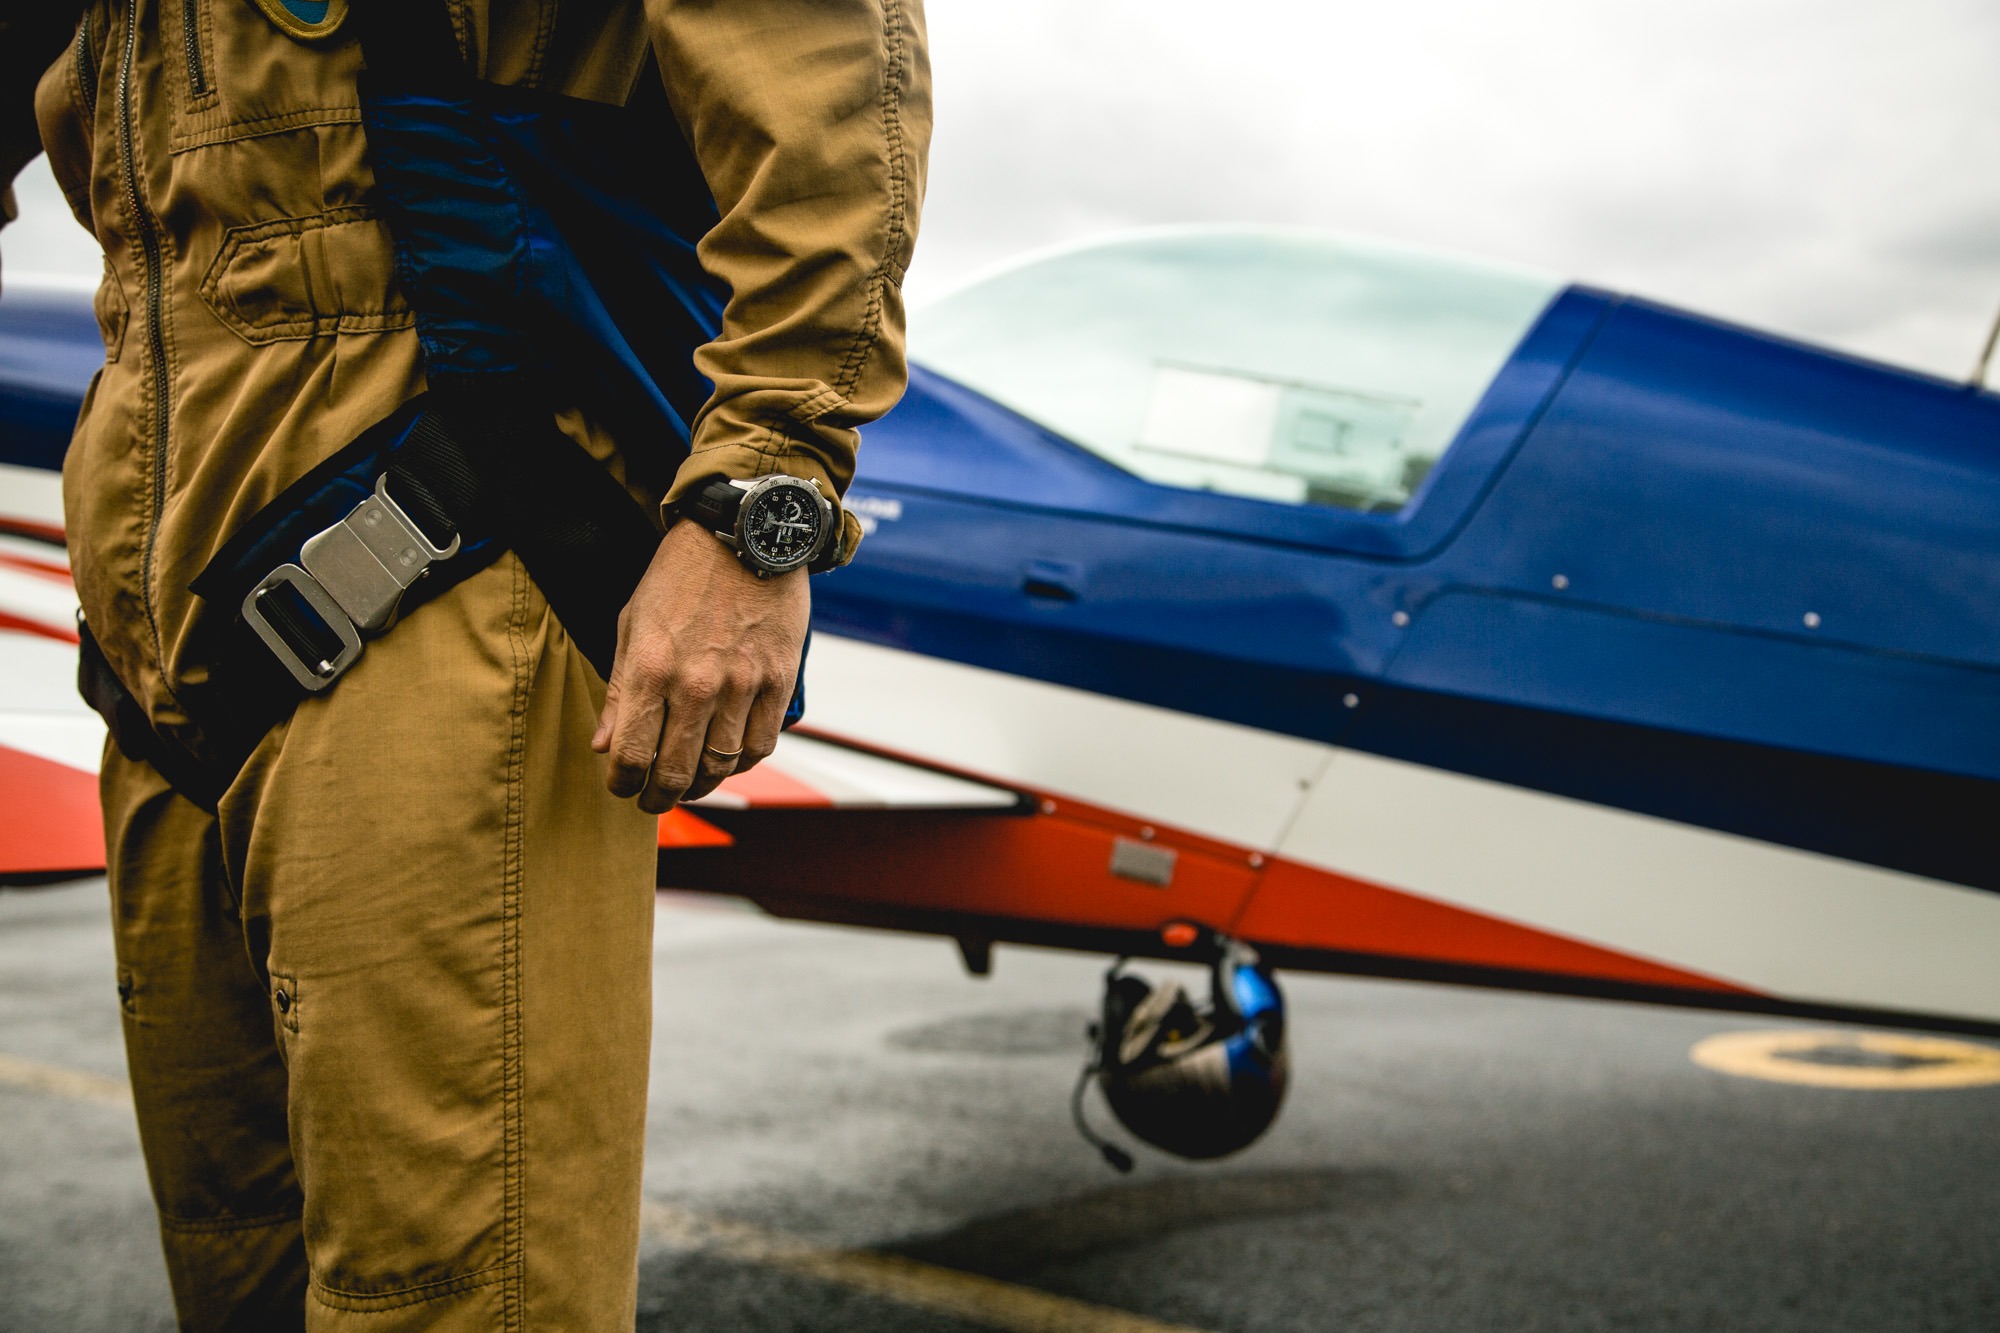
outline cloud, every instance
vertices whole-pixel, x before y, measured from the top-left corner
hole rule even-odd
[[[1524,264],[1952,376],[1965,374],[2000,304],[2000,84],[2000,7],[1987,0],[1618,0],[1405,0],[1395,5],[1336,0],[928,0],[939,117],[928,201],[910,292],[918,300],[1027,248],[1143,224],[1235,220],[1312,226],[1381,235]],[[39,167],[22,188],[25,217],[0,240],[9,268],[97,269],[94,254]]]
[[[939,119],[930,199],[911,290],[919,298],[1010,252],[1125,225],[1235,219],[1363,231],[1523,263],[1943,373],[1962,376],[2000,300],[2000,119],[2000,88],[1988,59],[2000,46],[2000,11],[1982,0],[1820,0],[1657,2],[1430,0],[1393,6],[1250,0],[1225,8],[1183,0],[929,0]]]

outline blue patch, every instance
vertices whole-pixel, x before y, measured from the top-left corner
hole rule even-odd
[[[317,25],[325,21],[331,5],[331,0],[280,0],[287,11],[302,22],[311,25]]]

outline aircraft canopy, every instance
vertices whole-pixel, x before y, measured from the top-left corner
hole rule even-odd
[[[1235,227],[1154,230],[1032,256],[911,312],[912,358],[1022,414],[1125,470],[1155,483],[1290,503],[1392,513],[1405,505],[1466,420],[1486,387],[1562,284],[1537,274],[1391,244],[1313,232]]]

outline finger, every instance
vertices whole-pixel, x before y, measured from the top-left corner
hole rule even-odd
[[[617,625],[617,639],[612,673],[606,684],[605,697],[597,727],[591,741],[591,748],[600,755],[609,753],[618,718],[622,685],[626,674],[627,647],[630,635],[630,617],[628,612],[621,611]]]
[[[619,714],[619,697],[616,683],[607,683],[605,701],[600,713],[600,718],[590,743],[592,750],[600,754],[608,754]]]
[[[782,730],[783,719],[794,693],[794,680],[788,679],[760,693],[750,712],[741,743],[743,754],[737,765],[737,772],[748,771],[772,753]]]
[[[650,813],[665,813],[680,801],[697,777],[701,750],[719,699],[720,685],[701,676],[685,676],[675,681],[658,750],[638,804]]]
[[[610,759],[606,779],[607,788],[615,795],[626,798],[638,794],[646,787],[661,744],[665,712],[664,687],[665,670],[663,664],[622,659],[613,664],[618,704],[615,713],[606,705],[612,723],[606,748]]]
[[[696,778],[683,797],[684,801],[696,800],[712,792],[719,784],[737,771],[744,747],[743,739],[754,699],[753,693],[743,687],[726,691],[719,699],[701,750]]]

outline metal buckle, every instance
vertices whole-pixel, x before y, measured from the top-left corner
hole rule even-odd
[[[241,608],[246,622],[293,676],[307,691],[316,693],[327,689],[360,655],[364,645],[355,624],[310,573],[296,564],[286,563],[265,577],[246,597]],[[269,620],[262,606],[263,599],[280,585],[290,583],[309,606],[341,640],[341,650],[332,658],[311,662],[306,660]]]
[[[303,542],[298,563],[284,563],[258,583],[241,604],[245,621],[303,687],[314,693],[327,689],[361,654],[364,633],[379,633],[391,624],[403,593],[426,573],[431,564],[455,556],[463,543],[456,533],[447,547],[437,547],[388,494],[386,474],[377,480],[373,494],[354,508],[344,519]],[[290,584],[340,641],[341,648],[332,658],[310,661],[273,624],[262,601],[281,584]]]
[[[305,540],[298,561],[334,599],[361,631],[373,633],[386,628],[393,618],[403,592],[425,574],[429,565],[457,554],[462,542],[456,533],[446,548],[436,547],[387,492],[387,474],[377,480],[374,492],[339,523]]]

